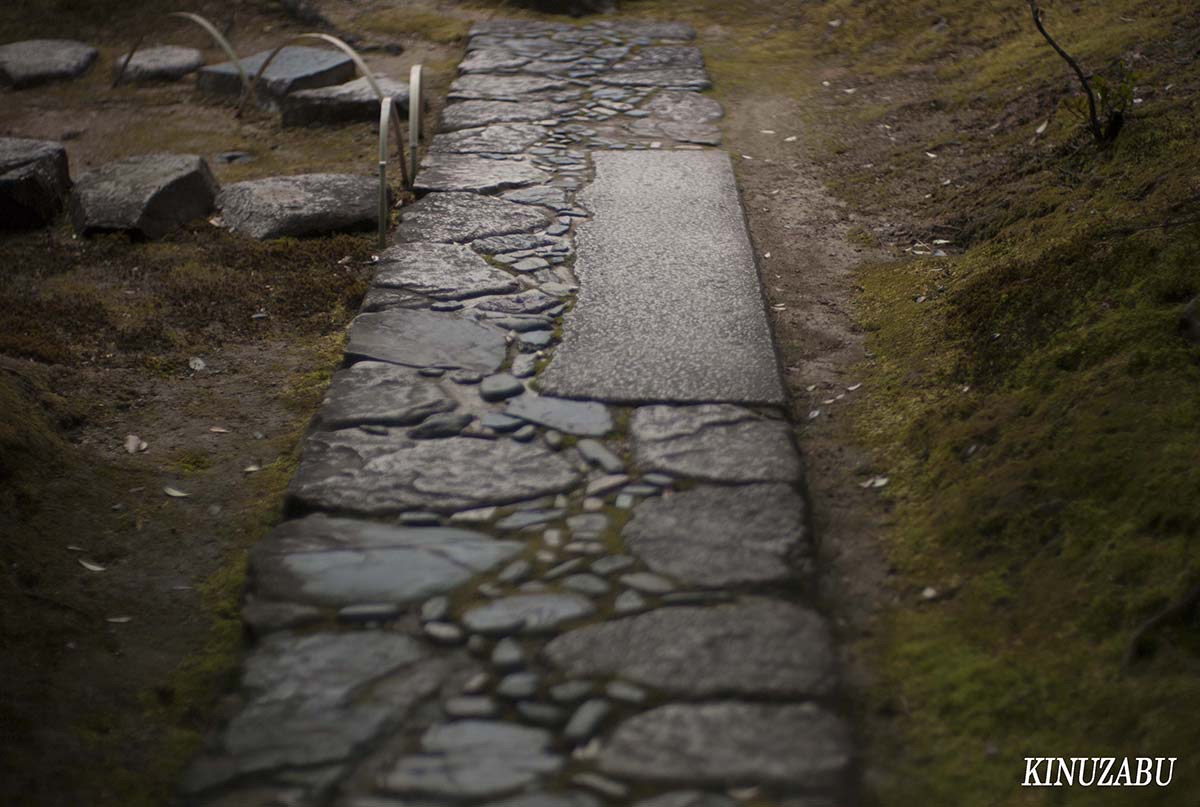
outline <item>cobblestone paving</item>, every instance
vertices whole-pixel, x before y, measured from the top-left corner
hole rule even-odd
[[[592,217],[578,193],[593,180],[595,154],[613,151],[691,151],[718,140],[719,105],[696,92],[710,85],[690,27],[664,23],[565,25],[496,21],[476,26],[439,133],[416,180],[426,195],[405,211],[395,246],[381,254],[373,288],[350,331],[346,368],[336,374],[290,489],[287,520],[254,549],[244,617],[256,640],[222,725],[180,783],[183,802],[208,807],[598,807],[611,804],[645,807],[829,807],[846,803],[853,763],[850,732],[838,713],[838,679],[830,629],[811,598],[811,556],[799,487],[801,468],[781,409],[743,406],[737,392],[686,405],[663,405],[669,398],[570,400],[541,393],[538,378],[573,317],[586,313],[588,276],[575,277],[575,231]]]

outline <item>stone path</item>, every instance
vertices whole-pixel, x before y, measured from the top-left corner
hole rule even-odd
[[[441,127],[416,180],[426,195],[404,210],[396,245],[380,255],[372,288],[350,329],[345,368],[335,375],[288,493],[289,518],[254,548],[244,618],[256,639],[226,718],[180,783],[185,803],[212,807],[303,805],[338,807],[734,807],[829,807],[847,803],[852,773],[851,735],[838,710],[838,677],[830,627],[812,601],[812,556],[795,453],[742,216],[727,157],[700,144],[719,142],[720,105],[697,92],[710,84],[690,27],[665,23],[600,23],[579,27],[520,21],[476,25]]]

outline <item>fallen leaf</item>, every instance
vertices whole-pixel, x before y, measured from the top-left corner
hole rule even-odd
[[[929,601],[934,599],[938,597],[938,592],[935,588],[931,587],[926,587],[922,592],[921,596],[924,600]]]
[[[244,473],[253,473],[257,472],[261,470],[261,466],[257,464],[253,464],[246,466],[243,470]]]
[[[1049,119],[1040,125],[1036,130],[1036,134],[1040,135],[1044,133],[1047,129],[1049,124]]]
[[[846,388],[850,392],[856,391],[864,385],[860,382]]]
[[[169,486],[163,488],[163,491],[167,496],[179,498],[189,497],[190,494],[184,492]]]
[[[226,434],[231,432],[228,429],[220,426],[213,426],[209,428],[209,432],[219,434]]]
[[[939,156],[935,153],[931,152],[925,152],[926,156],[931,159],[935,159]]]
[[[808,415],[808,420],[814,420],[821,415],[821,410],[817,409],[818,410],[812,410]]]
[[[773,130],[760,130],[762,134],[774,134],[777,133]]]
[[[188,362],[189,368],[196,372],[206,369],[206,364],[203,359],[196,357],[191,357]]]
[[[106,570],[106,567],[83,559],[79,559],[79,564],[90,571],[95,572],[102,572]]]
[[[132,619],[132,617],[126,616],[115,616],[106,618],[106,621],[110,623],[122,624],[130,622]]]
[[[124,443],[124,447],[127,453],[132,454],[137,453],[142,443],[141,439],[136,435],[132,434],[128,434],[125,439]]]
[[[68,545],[66,550],[78,552],[85,550],[81,547],[73,545]]]
[[[890,481],[888,477],[876,476],[869,479],[864,482],[860,483],[860,487],[867,489],[878,489],[886,486]]]

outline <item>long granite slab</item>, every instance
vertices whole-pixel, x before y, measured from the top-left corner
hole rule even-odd
[[[728,155],[714,151],[594,152],[595,180],[580,196],[593,218],[578,226],[576,271],[581,287],[576,308],[566,319],[563,342],[543,377],[543,390],[557,395],[616,401],[783,403],[784,397],[748,234]]]

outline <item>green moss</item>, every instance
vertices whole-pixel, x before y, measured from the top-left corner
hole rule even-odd
[[[194,475],[209,469],[212,465],[212,460],[207,452],[197,449],[192,449],[179,452],[175,458],[175,464],[181,474],[188,475]]]
[[[361,15],[355,21],[357,26],[373,33],[397,36],[417,37],[438,43],[452,43],[462,40],[466,35],[470,27],[470,20],[451,16],[445,13],[407,8],[396,10],[382,10]]]

